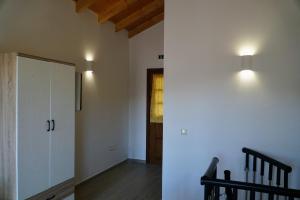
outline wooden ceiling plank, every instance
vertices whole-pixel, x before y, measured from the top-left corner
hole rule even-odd
[[[120,13],[125,10],[131,5],[139,1],[140,0],[119,0],[107,6],[106,7],[98,16],[98,20],[100,23],[104,23]]]
[[[144,17],[154,12],[159,9],[163,8],[164,4],[163,0],[155,0],[147,4],[140,9],[136,11],[120,21],[116,23],[116,32],[120,31],[128,27],[143,17]]]
[[[128,31],[128,37],[131,38],[136,35],[140,33],[154,25],[160,22],[164,19],[164,13],[160,13],[149,20],[139,25],[133,29]]]
[[[96,2],[98,0],[78,0],[76,3],[76,12],[80,12],[87,8]]]
[[[122,0],[121,0],[106,7],[103,11],[104,12],[99,13],[98,18],[98,22],[100,23],[104,23],[110,19],[114,16],[126,9],[127,7],[126,1]]]
[[[143,17],[142,17],[135,22],[131,24],[127,27],[126,26],[126,30],[131,30],[138,26],[139,25],[145,22],[146,21],[147,21],[153,17],[158,15],[159,14],[164,12],[164,8],[163,7],[153,12],[150,13],[152,14],[147,15]]]

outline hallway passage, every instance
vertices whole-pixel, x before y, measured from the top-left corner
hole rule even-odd
[[[162,193],[161,188],[162,173],[161,166],[155,165],[149,165],[132,160],[128,160],[97,176],[77,186],[75,192],[76,200],[161,200]]]

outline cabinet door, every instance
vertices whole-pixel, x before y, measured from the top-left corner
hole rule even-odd
[[[41,61],[22,57],[18,57],[17,78],[17,140],[17,144],[18,186],[18,199],[25,199],[45,190],[49,188],[49,145],[50,132],[47,132],[48,126],[47,122],[50,118],[50,68],[48,62]]]
[[[74,177],[74,173],[75,133],[75,71],[74,67],[60,64],[54,64],[52,69],[51,82],[51,117],[54,121],[55,125],[54,129],[51,134],[51,156],[50,161],[51,165],[50,170],[50,178],[51,186],[53,186],[73,177]]]

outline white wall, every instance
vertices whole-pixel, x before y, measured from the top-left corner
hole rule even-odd
[[[129,137],[128,154],[129,158],[145,160],[146,158],[146,90],[147,68],[163,68],[163,60],[159,60],[158,57],[159,54],[163,54],[164,36],[164,26],[163,22],[162,22],[137,35],[129,40],[130,62],[130,85],[129,122]]]
[[[107,23],[100,26],[97,22],[97,17],[90,12],[86,11],[81,14],[75,13],[75,6],[73,0],[28,0],[24,1],[16,0],[0,0],[0,52],[17,51],[45,57],[76,63],[78,67],[77,70],[81,71],[86,54],[93,54],[96,63],[94,77],[91,79],[84,78],[83,89],[83,110],[77,114],[77,142],[76,146],[77,158],[76,168],[78,181],[81,181],[127,158],[128,136],[128,82],[129,66],[128,40],[126,32],[115,33],[113,24]],[[115,150],[109,151],[110,145]]]
[[[166,0],[165,11],[165,108],[164,124],[163,200],[190,200],[203,198],[203,188],[200,184],[200,176],[203,175],[213,156],[220,157],[220,167],[219,176],[223,177],[223,169],[232,169],[232,178],[242,181],[244,157],[241,150],[244,146],[258,150],[291,165],[294,169],[290,186],[300,188],[300,147],[299,143],[300,117],[300,58],[299,54],[300,44],[300,8],[298,3],[293,0],[196,0],[183,1],[179,0]],[[244,46],[250,46],[257,48],[257,54],[254,58],[255,69],[257,73],[257,82],[247,86],[236,80],[236,74],[239,70],[240,61],[237,51]],[[188,128],[188,136],[180,136],[180,128]]]

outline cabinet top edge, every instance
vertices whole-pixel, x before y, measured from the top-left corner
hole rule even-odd
[[[33,59],[40,60],[48,62],[52,62],[62,64],[71,66],[75,67],[76,65],[73,63],[62,61],[53,59],[47,58],[42,57],[28,54],[17,52],[16,52],[12,54],[16,54],[16,56],[20,57],[29,58]]]

